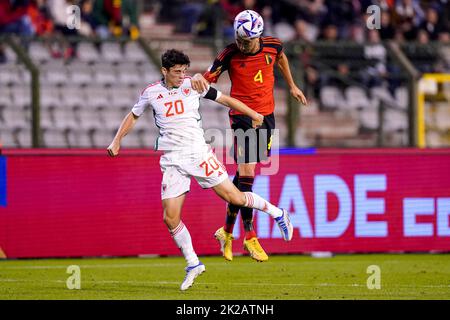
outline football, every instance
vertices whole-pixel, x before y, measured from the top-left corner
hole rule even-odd
[[[262,17],[256,12],[251,10],[246,10],[241,12],[235,17],[234,24],[235,37],[246,38],[254,38],[259,37],[263,34],[264,24]]]

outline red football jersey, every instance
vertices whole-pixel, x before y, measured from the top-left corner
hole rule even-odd
[[[268,115],[273,113],[275,104],[273,95],[274,85],[274,66],[283,49],[281,41],[273,37],[260,37],[260,49],[257,53],[249,55],[244,54],[240,51],[235,43],[228,45],[216,58],[213,64],[203,76],[210,82],[215,83],[221,74],[226,70],[228,71],[232,85],[230,95],[248,105],[249,107],[263,115]],[[239,114],[237,111],[231,110],[230,114]]]

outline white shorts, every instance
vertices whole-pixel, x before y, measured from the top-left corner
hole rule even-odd
[[[177,197],[189,191],[190,189],[190,178],[194,177],[202,188],[211,188],[221,183],[228,178],[227,170],[216,157],[212,150],[209,148],[201,152],[194,154],[189,154],[172,151],[164,154],[160,159],[160,165],[163,175],[161,189],[161,198],[165,199]]]

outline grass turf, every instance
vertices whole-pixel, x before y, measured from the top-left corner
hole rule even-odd
[[[450,254],[413,254],[371,255],[338,255],[331,258],[315,258],[300,255],[278,256],[271,256],[268,262],[258,264],[246,256],[235,257],[232,262],[225,262],[222,257],[201,257],[201,261],[206,265],[206,272],[197,279],[193,287],[183,293],[178,288],[184,276],[185,260],[180,257],[140,258],[10,260],[0,261],[0,299],[165,299],[169,300],[192,299],[240,300],[245,299],[431,299],[450,299]],[[79,265],[81,272],[81,290],[69,290],[66,286],[66,279],[71,275],[66,272],[69,265]],[[378,265],[381,270],[381,289],[368,289],[366,283],[369,276],[366,269],[371,265]]]

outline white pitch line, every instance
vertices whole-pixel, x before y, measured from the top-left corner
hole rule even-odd
[[[237,283],[236,282],[227,284],[227,286],[265,286],[302,287],[366,287],[366,285],[360,284],[344,284],[322,283],[311,284],[293,283],[242,283],[244,282]],[[181,282],[169,281],[157,281],[115,280],[82,280],[83,283],[108,284],[127,284],[150,285],[159,284],[157,285],[171,284],[175,284],[177,285]],[[0,279],[0,282],[43,282],[60,283],[64,283],[67,281],[61,280],[39,280],[17,279]],[[406,288],[450,288],[450,285],[399,285],[394,287]],[[195,284],[202,285],[223,285],[223,283],[211,282],[199,282]],[[385,289],[394,288],[388,286],[384,286]]]

